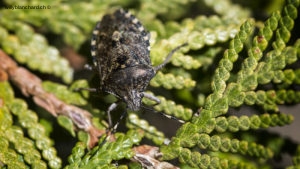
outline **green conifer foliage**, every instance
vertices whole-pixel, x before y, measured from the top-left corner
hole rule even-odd
[[[5,0],[0,3],[0,168],[37,168],[69,169],[112,168],[234,168],[277,168],[275,160],[287,153],[292,162],[282,167],[289,169],[300,168],[300,143],[268,132],[270,128],[280,126],[285,127],[293,122],[294,116],[287,112],[282,112],[281,106],[297,105],[300,101],[300,75],[299,60],[300,54],[299,23],[299,0],[279,0],[263,3],[259,1],[250,2],[226,0],[113,0],[69,1],[52,0],[48,1],[29,0],[27,1]],[[106,112],[109,104],[118,100],[111,95],[76,90],[80,88],[97,87],[98,83],[93,75],[77,68],[91,61],[89,43],[94,25],[105,14],[121,7],[128,10],[137,17],[150,33],[151,61],[154,66],[160,64],[171,50],[185,43],[189,44],[176,51],[169,63],[150,82],[147,93],[155,95],[162,102],[158,104],[146,98],[143,99],[144,109],[138,112],[128,111],[120,126],[115,133],[108,132],[109,122]],[[117,123],[121,113],[125,111],[123,104],[111,113],[113,123]],[[70,141],[68,149],[59,149],[61,144]],[[165,116],[170,116],[176,119],[170,124]],[[59,154],[67,151],[68,159]],[[155,117],[163,121],[156,125]],[[67,48],[70,52],[62,52]],[[60,138],[63,132],[65,137]],[[248,113],[243,112],[246,108]]]

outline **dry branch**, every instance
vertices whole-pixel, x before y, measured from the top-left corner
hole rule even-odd
[[[25,96],[32,96],[35,103],[50,112],[54,116],[63,115],[69,117],[73,122],[77,128],[85,131],[89,133],[90,139],[89,146],[92,147],[98,142],[98,137],[105,133],[105,130],[100,130],[95,127],[92,123],[91,118],[91,114],[85,110],[72,105],[67,104],[59,99],[51,93],[46,92],[43,88],[41,83],[41,79],[36,76],[26,69],[17,65],[7,54],[0,50],[0,68],[1,80],[7,80],[6,76],[20,89]]]

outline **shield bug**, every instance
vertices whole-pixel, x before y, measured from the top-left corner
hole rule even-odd
[[[138,19],[129,12],[122,9],[120,9],[111,14],[104,15],[101,21],[97,23],[93,32],[91,42],[91,52],[94,62],[94,68],[99,74],[100,82],[100,86],[98,90],[112,94],[119,98],[122,101],[126,103],[128,109],[135,111],[139,110],[141,106],[141,101],[144,96],[159,103],[159,99],[144,92],[150,81],[155,75],[157,71],[164,67],[167,62],[168,62],[175,51],[186,44],[179,46],[171,51],[164,62],[157,66],[153,67],[150,60],[150,45],[149,41],[150,37],[150,33],[146,30]],[[114,103],[108,108],[108,114],[118,105]],[[110,124],[111,124],[110,115],[108,116]]]

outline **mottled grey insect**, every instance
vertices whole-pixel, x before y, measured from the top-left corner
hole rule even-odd
[[[182,45],[172,50],[168,55],[165,61],[161,64],[155,67],[151,66],[150,55],[150,42],[149,44],[150,34],[145,29],[137,18],[130,13],[122,9],[118,9],[112,14],[105,15],[100,22],[98,22],[93,32],[91,43],[91,54],[94,60],[94,67],[99,74],[100,82],[100,86],[99,90],[110,93],[116,96],[126,103],[128,109],[135,111],[139,110],[141,106],[141,101],[144,96],[159,103],[159,99],[144,92],[150,81],[155,75],[157,71],[161,69],[168,62],[175,51],[179,49]],[[109,109],[108,113],[118,105],[112,104]]]

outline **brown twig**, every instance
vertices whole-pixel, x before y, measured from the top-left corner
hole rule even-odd
[[[100,130],[95,127],[92,123],[91,118],[91,114],[85,110],[79,108],[75,106],[67,104],[59,99],[51,93],[46,92],[43,88],[41,84],[41,79],[36,76],[23,67],[19,67],[9,56],[0,49],[0,69],[2,80],[5,80],[6,76],[20,89],[25,96],[32,96],[35,103],[50,112],[54,116],[60,115],[64,115],[70,118],[73,122],[77,128],[88,132],[90,136],[90,140],[89,144],[90,148],[94,146],[98,141],[98,137],[104,134],[106,130]]]
[[[179,168],[167,162],[156,160],[162,156],[162,153],[160,152],[158,147],[146,145],[142,145],[140,146],[134,147],[133,149],[135,153],[133,160],[139,162],[141,165],[142,163],[143,168],[160,169],[179,169]]]

